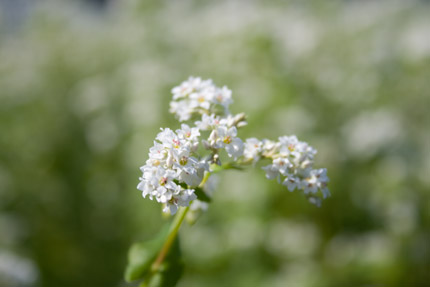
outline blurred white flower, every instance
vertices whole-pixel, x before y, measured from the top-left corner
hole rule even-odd
[[[345,124],[343,128],[343,132],[347,146],[349,152],[353,155],[361,157],[370,157],[385,147],[391,146],[398,141],[402,137],[403,131],[402,125],[400,119],[390,110],[380,110],[363,112]]]
[[[225,116],[230,114],[228,107],[233,101],[231,95],[231,90],[224,86],[223,88],[216,87],[211,80],[203,80],[200,78],[191,77],[186,81],[185,81],[178,86],[172,89],[173,100],[170,104],[170,112],[176,115],[179,121],[185,121],[190,119],[194,115],[201,115],[199,116],[215,113],[217,106],[221,106]]]
[[[254,163],[258,161],[260,159],[262,150],[262,142],[260,141],[256,138],[248,138],[245,143],[244,146],[244,156],[245,160],[249,160],[253,162]]]
[[[312,169],[314,156],[317,151],[306,143],[300,141],[294,136],[283,136],[279,138],[279,142],[273,142],[268,140],[264,140],[260,142],[254,138],[246,140],[246,147],[245,160],[255,160],[264,157],[272,160],[272,163],[262,168],[266,171],[266,177],[269,179],[276,179],[288,188],[289,191],[293,191],[296,189],[302,189],[309,198],[310,202],[320,206],[320,200],[315,197],[317,192],[321,191],[324,199],[331,195],[327,187],[328,180],[326,168],[318,169]]]
[[[35,265],[31,260],[24,258],[18,256],[12,253],[4,251],[0,251],[0,284],[3,286],[8,286],[12,287],[17,286],[35,286],[38,276],[38,271]]]

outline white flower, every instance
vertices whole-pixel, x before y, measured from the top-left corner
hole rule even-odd
[[[203,80],[199,78],[190,77],[189,79],[178,86],[172,89],[173,100],[170,104],[170,112],[176,115],[179,121],[185,121],[190,119],[194,115],[201,115],[217,113],[217,114],[225,116],[230,114],[228,107],[232,102],[231,91],[227,87],[219,88],[215,86],[211,80]],[[216,107],[223,107],[222,112]]]
[[[176,130],[177,135],[180,139],[185,141],[190,147],[193,152],[197,149],[199,142],[200,130],[196,127],[191,128],[187,125],[185,124],[181,124],[181,129]]]
[[[320,168],[322,169],[316,169],[311,171],[310,173],[312,178],[315,178],[316,184],[318,188],[319,189],[320,189],[323,194],[323,197],[326,198],[330,196],[330,193],[327,187],[327,183],[329,182],[329,179],[327,175],[327,170],[324,168]]]
[[[190,109],[189,103],[185,101],[174,101],[170,102],[170,107],[169,111],[177,116],[179,121],[186,121],[190,119],[193,113],[193,111],[191,107]]]
[[[177,212],[178,206],[189,206],[190,202],[196,199],[197,197],[194,193],[194,189],[184,189],[186,190],[181,190],[181,192],[171,200],[165,202],[165,207],[162,212],[169,212],[170,210],[170,214],[173,215]]]
[[[196,121],[195,124],[200,130],[211,130],[216,128],[220,123],[220,118],[216,116],[213,114],[209,115],[203,114],[201,119],[200,121]]]
[[[179,149],[184,143],[184,141],[179,138],[171,129],[167,128],[163,129],[161,129],[161,132],[157,135],[156,140],[160,141],[163,146],[164,147],[170,149]]]
[[[289,161],[287,158],[279,157],[273,160],[271,165],[269,165],[262,168],[266,171],[266,177],[269,179],[280,178],[280,175],[288,175],[288,169],[293,167],[293,166]]]
[[[189,79],[180,84],[180,86],[175,87],[172,89],[173,99],[176,100],[190,96],[192,94],[198,93],[208,87],[212,86],[212,81],[210,80],[202,81],[201,78],[189,77]]]
[[[253,163],[255,163],[260,159],[260,155],[262,151],[262,142],[255,138],[248,138],[244,144],[244,158],[247,160],[251,161],[252,159]]]
[[[228,114],[228,109],[229,105],[233,103],[232,96],[232,91],[225,86],[223,88],[219,89],[218,88],[214,94],[213,101],[223,106],[226,110],[226,114]]]
[[[317,178],[314,176],[310,176],[312,177],[307,178],[301,182],[301,187],[304,191],[305,194],[314,194],[318,191],[318,187],[317,182],[318,184]]]
[[[216,131],[217,133],[217,137],[213,146],[222,148],[226,148],[225,149],[229,157],[233,157],[235,159],[243,155],[244,146],[241,139],[237,137],[237,131],[236,127],[227,128],[226,126],[219,126]]]
[[[193,93],[190,96],[190,106],[192,109],[201,108],[205,110],[209,110],[212,104],[211,100],[213,96],[213,92],[211,89],[207,89],[199,92]]]
[[[289,174],[288,173],[288,169],[293,167],[293,166],[288,159],[283,157],[280,157],[273,160],[273,164],[274,168],[278,170],[280,174],[285,175]]]
[[[279,143],[267,139],[263,139],[262,142],[262,148],[265,153],[269,153],[276,149],[279,145]]]
[[[271,164],[272,165],[269,165],[261,168],[266,171],[266,178],[270,180],[277,178],[279,178],[280,174],[279,175],[279,170]]]
[[[284,184],[288,189],[288,190],[292,192],[293,191],[299,186],[300,182],[299,178],[295,177],[291,175],[288,175],[283,182],[283,186]]]
[[[184,189],[179,183],[183,183],[189,186],[197,186],[202,180],[204,169],[208,167],[192,155],[195,146],[198,142],[199,130],[182,124],[182,128],[175,133],[170,128],[161,129],[161,131],[157,136],[153,147],[150,147],[149,158],[141,169],[143,174],[137,187],[141,191],[143,197],[148,197],[166,205],[164,210],[174,214],[179,206],[188,206],[189,202],[196,198],[193,188]]]
[[[244,126],[247,125],[245,118],[246,117],[244,113],[239,113],[241,114],[233,115],[230,114],[225,117],[220,119],[218,124],[225,125],[228,127],[232,127],[235,126],[239,128]]]
[[[273,179],[277,178],[279,182],[282,180],[282,184],[287,187],[290,192],[296,189],[302,189],[306,195],[313,199],[309,200],[317,205],[320,201],[316,199],[315,194],[320,190],[324,198],[331,196],[326,184],[329,180],[326,173],[326,169],[312,169],[314,156],[317,151],[306,143],[300,141],[294,136],[284,136],[279,138],[279,142],[275,142],[268,140],[264,140],[259,143],[255,138],[251,140],[246,144],[245,153],[245,159],[254,158],[258,155],[258,149],[261,145],[262,152],[262,156],[268,158],[272,159],[272,164],[263,167],[266,173],[267,179]],[[251,144],[255,144],[253,149]]]

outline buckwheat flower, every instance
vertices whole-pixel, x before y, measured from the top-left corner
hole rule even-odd
[[[189,206],[190,202],[191,202],[197,198],[197,197],[194,193],[194,189],[184,189],[178,188],[178,191],[174,195],[169,201],[165,202],[165,208],[164,206],[163,212],[169,212],[170,210],[170,214],[173,215],[177,212],[178,206]]]
[[[290,192],[294,191],[299,185],[300,184],[300,180],[299,178],[292,175],[288,175],[284,180],[282,184],[287,187]]]
[[[190,77],[187,81],[184,82],[179,86],[172,89],[173,100],[170,104],[170,112],[175,114],[178,117],[179,121],[184,121],[188,120],[195,114],[202,114],[209,113],[210,108],[211,110],[212,101],[215,92],[217,88],[213,85],[212,80],[202,80],[199,78]]]
[[[196,127],[200,129],[201,130],[211,130],[216,129],[216,128],[220,123],[220,117],[219,117],[214,114],[209,115],[205,114],[203,114],[201,120],[195,122]]]
[[[236,127],[227,128],[226,126],[219,126],[217,129],[217,137],[213,146],[223,148],[225,149],[229,157],[233,157],[235,159],[242,156],[244,148],[243,143],[241,139],[237,137],[237,131]]]
[[[157,165],[164,164],[164,161],[167,156],[167,151],[162,144],[159,143],[154,141],[154,146],[150,148],[149,157],[149,158],[146,163],[148,165],[159,166]]]
[[[316,193],[318,190],[318,184],[317,186],[318,181],[316,177],[312,175],[312,176],[309,177],[305,179],[301,182],[302,188],[305,194],[316,194]]]
[[[324,168],[320,168],[322,169],[315,169],[310,172],[311,178],[315,178],[315,181],[318,188],[323,193],[323,197],[326,198],[330,196],[330,193],[327,187],[327,185],[329,181],[329,179],[327,175],[327,170]]]
[[[190,147],[193,152],[197,149],[199,142],[200,130],[196,127],[192,127],[192,128],[185,124],[181,124],[181,129],[176,130],[178,137],[182,140],[186,141],[186,142]]]
[[[161,132],[157,135],[156,140],[158,140],[163,146],[164,147],[170,149],[174,148],[177,149],[181,147],[184,142],[184,141],[179,138],[171,129],[167,128],[161,128]]]
[[[230,114],[228,107],[233,102],[230,90],[226,87],[219,88],[213,84],[212,80],[203,80],[191,77],[179,86],[172,89],[173,98],[170,104],[170,112],[176,115],[179,121],[185,121],[190,119],[196,115],[210,115],[212,114],[220,116],[226,116]]]
[[[244,144],[244,157],[246,161],[251,161],[255,163],[260,159],[262,150],[262,142],[255,138],[247,138]]]
[[[200,108],[207,111],[210,109],[211,105],[211,101],[213,97],[213,92],[210,88],[206,90],[201,91],[194,93],[193,92],[190,96],[190,106],[193,110],[194,109]]]
[[[294,150],[295,147],[299,142],[296,136],[294,135],[290,136],[283,136],[279,137],[279,143],[282,145],[281,152],[283,148],[287,148],[289,151]]]
[[[190,78],[186,81],[182,82],[179,86],[173,88],[171,91],[173,95],[173,99],[176,100],[188,97],[192,94],[197,93],[204,89],[209,87],[212,86],[212,81],[210,80],[203,81],[201,78],[189,77]]]
[[[186,121],[190,119],[194,112],[187,101],[173,101],[170,103],[170,107],[169,111],[177,116],[179,121]]]
[[[208,169],[207,165],[200,161],[193,154],[198,143],[199,131],[184,124],[176,133],[168,128],[163,129],[158,133],[154,142],[154,146],[150,148],[149,157],[145,165],[141,167],[142,175],[137,188],[142,191],[142,196],[155,200],[165,205],[165,210],[170,210],[170,214],[174,214],[179,206],[188,206],[191,201],[197,197],[193,194],[195,189],[190,188],[186,189],[181,186],[181,182],[190,187],[197,186],[201,181],[203,177],[204,171]]]
[[[280,137],[278,142],[274,142],[269,140],[263,140],[260,142],[256,139],[252,139],[246,145],[244,158],[246,159],[258,157],[258,149],[261,148],[261,157],[271,159],[272,163],[262,168],[266,173],[266,178],[271,179],[276,179],[289,189],[290,192],[300,188],[308,197],[310,201],[316,204],[321,203],[315,196],[319,190],[325,199],[330,193],[327,187],[328,179],[325,169],[312,169],[314,157],[317,151],[306,143],[299,141],[295,135]],[[254,147],[251,145],[254,143]]]
[[[294,168],[293,164],[289,161],[287,157],[281,157],[277,157],[276,158],[272,160],[272,164],[269,165],[262,168],[266,171],[266,176],[268,179],[272,179],[277,178],[279,182],[280,181],[280,177],[281,175],[285,176],[289,174],[290,170]]]
[[[279,145],[279,143],[271,140],[265,139],[262,140],[262,145],[263,155],[268,158],[271,158],[275,153]]]
[[[279,171],[275,166],[271,164],[272,165],[265,166],[261,168],[266,171],[266,178],[270,180],[277,178],[279,182],[280,175]]]
[[[242,127],[246,125],[247,125],[245,113],[240,113],[240,114],[234,115],[229,114],[226,116],[220,119],[219,120],[219,124],[224,125],[225,125],[228,127],[232,127],[234,126],[238,128]]]
[[[234,103],[233,102],[232,95],[232,91],[225,86],[224,85],[221,89],[217,89],[215,93],[214,94],[213,101],[218,104],[222,105],[225,109],[225,113],[227,114],[229,113],[228,109],[230,104]]]
[[[181,169],[180,167],[179,179],[184,182],[189,186],[198,186],[202,179],[205,171],[209,170],[209,166],[205,160],[200,161],[196,161],[196,159],[192,158],[192,163],[188,168],[184,165]]]
[[[144,197],[149,196],[151,200],[155,197],[157,201],[161,202],[165,202],[167,197],[169,196],[169,190],[173,190],[177,188],[176,182],[172,181],[176,178],[176,173],[171,170],[167,170],[159,166],[157,167],[149,166],[145,165],[140,169],[144,172],[140,179],[141,181],[137,187],[138,189],[142,190],[142,196]]]
[[[194,189],[185,189],[176,183],[175,180],[180,180],[180,178],[174,170],[164,169],[163,167],[146,166],[142,167],[143,173],[137,188],[142,191],[142,195],[145,199],[148,196],[151,200],[155,199],[156,201],[166,205],[170,210],[171,214],[175,213],[178,206],[188,206],[190,202],[196,198],[194,194]]]

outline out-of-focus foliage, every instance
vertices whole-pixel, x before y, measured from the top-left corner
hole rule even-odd
[[[218,85],[228,85],[233,91],[235,112],[246,112],[249,117],[249,126],[242,130],[242,136],[274,137],[280,134],[295,134],[318,149],[317,165],[328,168],[332,196],[319,208],[309,204],[299,193],[289,193],[286,188],[266,180],[262,170],[232,171],[220,178],[220,185],[209,210],[194,226],[183,226],[181,237],[186,269],[179,286],[289,286],[308,287],[331,286],[425,286],[429,283],[430,201],[430,83],[430,6],[423,2],[335,1],[177,1],[111,1],[104,10],[90,9],[77,1],[39,1],[31,5],[19,27],[11,29],[9,24],[0,26],[0,286],[126,286],[122,278],[128,246],[134,241],[148,239],[158,232],[163,222],[158,204],[143,199],[135,187],[149,147],[160,126],[176,128],[178,124],[168,112],[170,88],[192,75],[213,78]],[[11,18],[1,12],[0,21]]]

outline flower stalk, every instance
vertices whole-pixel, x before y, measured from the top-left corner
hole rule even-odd
[[[181,225],[189,209],[189,206],[185,207],[181,207],[177,213],[170,227],[168,236],[161,249],[160,252],[151,267],[151,272],[154,273],[158,271],[160,267],[167,255],[170,250],[171,247],[176,238]]]
[[[180,207],[170,227],[168,236],[161,249],[160,252],[151,267],[151,272],[154,273],[158,271],[161,265],[168,254],[172,245],[176,238],[181,225],[185,218],[190,208],[189,206],[185,207]],[[198,187],[202,189],[209,178],[211,174],[210,172],[205,172],[204,176],[201,182]]]

